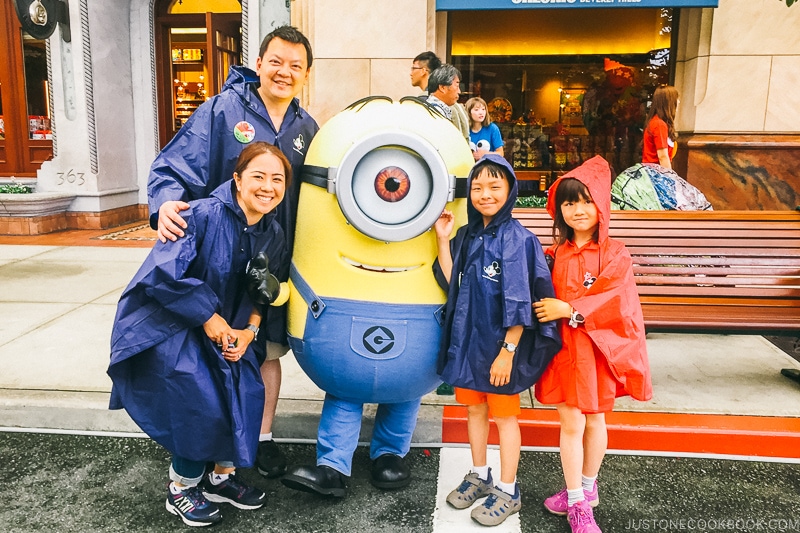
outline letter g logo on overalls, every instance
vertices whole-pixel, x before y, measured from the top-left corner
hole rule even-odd
[[[356,353],[365,358],[375,360],[383,360],[392,359],[402,354],[406,349],[408,326],[408,320],[396,320],[381,318],[371,318],[353,317],[350,334],[350,347]]]
[[[382,326],[373,326],[364,333],[363,340],[364,347],[373,354],[380,355],[389,351],[394,345],[394,335],[392,331]]]

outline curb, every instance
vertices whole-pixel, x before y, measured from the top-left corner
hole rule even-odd
[[[110,393],[101,392],[25,391],[5,389],[0,391],[0,428],[14,428],[39,429],[81,432],[120,433],[145,435],[123,410],[108,410]],[[315,441],[322,407],[322,400],[279,399],[273,430],[277,440],[298,440]],[[411,443],[442,443],[442,421],[443,405],[422,405],[419,412],[417,425]],[[374,418],[377,406],[373,404],[365,404],[360,441],[368,442],[374,426]]]

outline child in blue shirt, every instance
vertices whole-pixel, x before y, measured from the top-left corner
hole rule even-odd
[[[465,105],[470,122],[470,148],[472,149],[475,162],[488,153],[495,153],[504,157],[504,143],[498,126],[492,122],[487,110],[487,104],[481,97],[473,97],[468,100]]]

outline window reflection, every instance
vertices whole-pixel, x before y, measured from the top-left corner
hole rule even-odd
[[[52,135],[49,106],[50,91],[47,74],[46,43],[23,32],[23,45],[24,69],[28,123],[28,132],[30,140],[37,140],[52,139]]]

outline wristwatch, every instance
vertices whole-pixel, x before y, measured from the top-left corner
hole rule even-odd
[[[259,327],[256,326],[250,323],[249,323],[245,326],[245,328],[243,329],[252,331],[254,334],[254,340],[258,335],[259,331]]]
[[[501,347],[505,348],[508,352],[512,353],[516,353],[515,352],[517,348],[517,345],[512,343],[508,343],[504,341],[501,342]]]
[[[573,308],[570,316],[569,325],[574,328],[577,328],[579,324],[582,324],[586,321],[583,315]]]

